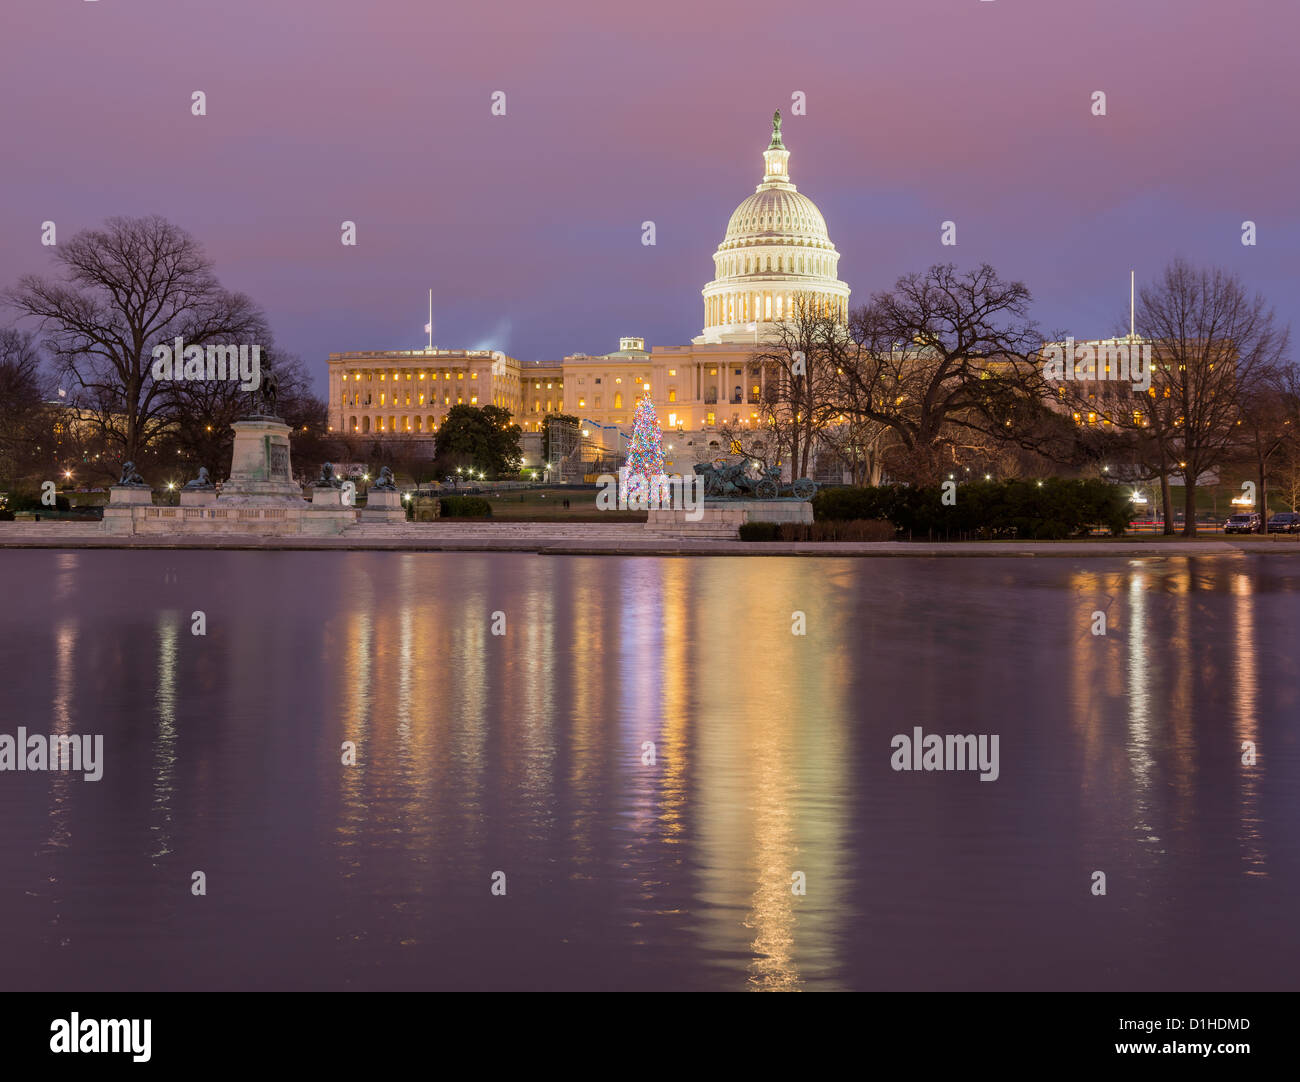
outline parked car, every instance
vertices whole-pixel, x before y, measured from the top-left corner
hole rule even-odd
[[[1271,517],[1267,527],[1268,533],[1300,533],[1300,513],[1294,512],[1280,512]]]
[[[1224,524],[1223,533],[1243,533],[1258,532],[1262,520],[1260,514],[1252,512],[1231,515]]]

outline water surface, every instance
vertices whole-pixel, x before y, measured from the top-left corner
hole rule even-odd
[[[628,558],[476,553],[12,551],[0,553],[0,657],[4,674],[2,731],[104,734],[105,776],[94,784],[68,774],[0,773],[0,984],[15,989],[244,989],[602,988],[767,989],[1220,989],[1300,987],[1300,742],[1296,741],[1299,558],[986,559]],[[927,733],[998,734],[1001,776],[893,771],[890,739],[917,726]],[[206,873],[207,896],[191,894],[193,871]],[[1094,612],[1106,613],[1107,635],[1091,635]],[[1107,895],[1092,894],[1093,872],[1106,873]],[[505,896],[491,894],[494,872],[505,873]]]

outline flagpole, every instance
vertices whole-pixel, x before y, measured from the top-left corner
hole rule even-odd
[[[433,347],[432,340],[432,291],[430,287],[429,294],[429,305],[428,309],[429,313],[428,328],[428,351],[432,351]]]
[[[1129,338],[1131,343],[1134,337],[1134,322],[1135,318],[1134,314],[1135,310],[1134,302],[1135,292],[1135,271],[1131,269],[1130,276],[1130,334]]]

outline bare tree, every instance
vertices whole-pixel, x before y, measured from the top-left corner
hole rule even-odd
[[[0,477],[10,486],[40,461],[43,437],[48,437],[51,426],[50,409],[45,402],[48,388],[37,343],[32,333],[6,328],[0,330]]]
[[[1268,508],[1268,482],[1273,466],[1300,422],[1300,384],[1295,368],[1288,366],[1261,374],[1256,386],[1245,389],[1241,396],[1239,416],[1236,423],[1239,445],[1248,456],[1255,473],[1258,507],[1261,513],[1260,532],[1267,532]]]
[[[781,449],[776,461],[789,461],[791,480],[808,476],[812,454],[821,434],[840,412],[837,402],[837,363],[844,350],[847,337],[846,328],[809,295],[796,294],[788,317],[776,324],[767,341],[754,350],[753,362],[765,376],[768,390],[761,396],[759,415],[769,434],[763,438]],[[773,457],[769,446],[767,456]]]
[[[900,278],[892,291],[878,293],[851,317],[849,335],[837,359],[841,412],[877,423],[890,431],[898,449],[893,464],[905,480],[932,484],[961,460],[963,448],[984,448],[989,440],[1039,447],[1046,438],[1043,382],[1037,356],[1043,339],[1028,313],[1031,295],[1021,282],[1003,282],[989,265],[961,274],[950,263]]]
[[[1169,265],[1154,285],[1142,287],[1136,314],[1138,334],[1152,342],[1154,363],[1150,396],[1154,404],[1167,403],[1168,441],[1176,446],[1185,483],[1184,536],[1196,536],[1195,501],[1198,478],[1223,464],[1231,454],[1242,409],[1279,372],[1288,342],[1288,330],[1275,322],[1274,314],[1260,295],[1249,296],[1238,277],[1222,270],[1197,270],[1181,259]]]
[[[1300,511],[1300,441],[1294,437],[1298,434],[1292,433],[1282,447],[1277,461],[1276,472],[1280,489],[1291,511]]]
[[[1143,391],[1134,372],[1139,356],[1149,356],[1154,344],[1128,334],[1106,340],[1075,343],[1075,355],[1069,362],[1083,361],[1096,366],[1091,378],[1072,377],[1053,387],[1059,404],[1076,420],[1078,444],[1097,456],[1126,462],[1130,480],[1156,483],[1160,492],[1164,535],[1174,534],[1170,477],[1180,473],[1180,412],[1178,403],[1153,361],[1150,387]],[[1045,345],[1044,356],[1059,348],[1063,359],[1068,343],[1055,342]],[[1127,364],[1129,372],[1111,371]]]
[[[871,419],[856,416],[840,415],[820,432],[820,441],[850,473],[851,483],[856,486],[881,484],[885,455],[890,445],[891,431],[882,424]]]
[[[107,441],[133,460],[167,424],[166,397],[151,375],[152,348],[181,337],[187,345],[226,343],[261,344],[268,336],[263,314],[246,295],[223,290],[197,240],[159,216],[138,219],[110,218],[103,229],[86,229],[52,251],[62,273],[60,280],[26,274],[6,299],[22,313],[39,320],[43,337],[77,405],[92,412]]]

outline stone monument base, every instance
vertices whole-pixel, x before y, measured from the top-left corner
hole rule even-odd
[[[221,501],[226,503],[257,498],[269,505],[278,500],[298,505],[302,504],[302,487],[292,479],[289,451],[289,426],[276,418],[259,417],[236,421],[231,426],[235,433],[230,474],[222,488]]]
[[[210,489],[182,489],[180,496],[180,506],[184,507],[197,506],[204,506],[214,503],[217,498],[215,488]]]

